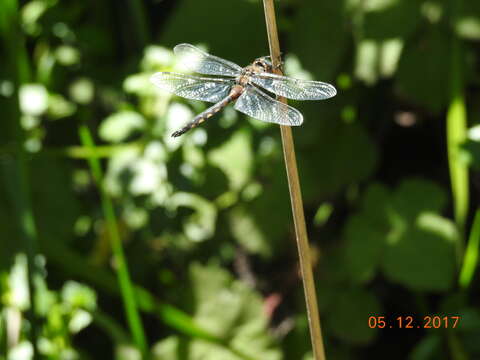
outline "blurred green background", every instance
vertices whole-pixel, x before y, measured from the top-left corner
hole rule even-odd
[[[120,0],[116,1],[0,0],[0,110],[0,360],[44,359],[265,360],[312,359],[278,126],[245,117],[229,108],[177,140],[169,135],[209,105],[159,92],[147,79],[156,71],[177,71],[178,65],[171,49],[178,43],[190,43],[244,66],[257,57],[269,54],[261,0]],[[303,126],[293,129],[328,359],[468,360],[480,358],[479,288],[476,273],[480,228],[478,201],[480,157],[480,40],[480,2],[476,0],[285,0],[275,2],[286,74],[294,77],[322,80],[336,85],[339,95],[325,102],[291,102],[306,116]],[[424,316],[440,316],[441,328],[424,329]],[[398,316],[413,316],[413,329],[399,328]],[[385,316],[386,329],[372,328],[372,317]],[[454,329],[452,319],[444,316],[460,316]]]

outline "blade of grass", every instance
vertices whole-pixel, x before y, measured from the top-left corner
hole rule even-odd
[[[462,288],[466,289],[470,286],[473,279],[474,273],[477,267],[478,263],[478,259],[480,240],[480,209],[477,209],[471,231],[469,236],[467,248],[464,255],[462,268],[460,274],[459,279],[459,283]]]
[[[141,149],[145,145],[144,141],[134,141],[134,142],[112,145],[97,146],[93,152],[90,148],[82,146],[51,147],[44,147],[41,152],[35,155],[46,156],[53,156],[64,157],[74,159],[87,159],[92,157],[103,158],[109,158],[120,152],[127,150]],[[14,153],[16,149],[12,146],[8,145],[0,148],[0,156],[5,155],[10,155]]]
[[[291,203],[295,229],[300,266],[303,281],[310,332],[314,357],[317,360],[326,360],[321,330],[320,319],[318,309],[315,286],[310,255],[310,251],[304,215],[301,191],[296,161],[295,152],[291,128],[287,126],[280,126],[283,150],[290,193]],[[279,69],[281,64],[279,43],[274,5],[273,0],[264,0],[263,2],[271,57],[274,68]],[[286,99],[279,97],[279,101],[286,103]],[[276,72],[281,74],[280,69]]]
[[[98,157],[91,157],[88,160],[92,175],[100,192],[102,210],[105,218],[110,238],[113,253],[115,258],[116,270],[127,319],[128,324],[135,344],[143,354],[147,354],[147,345],[142,323],[137,306],[137,302],[134,291],[134,287],[131,281],[117,223],[117,220],[111,198],[105,190],[103,184],[103,175],[100,163]],[[82,124],[79,129],[79,136],[84,147],[90,148],[92,152],[95,152],[95,145],[90,131],[86,125]]]
[[[465,99],[464,94],[463,63],[462,47],[460,41],[454,32],[452,34],[452,44],[450,76],[450,83],[449,87],[450,95],[450,103],[448,109],[446,123],[448,156],[451,184],[454,206],[454,216],[458,227],[463,233],[469,206],[469,196],[468,169],[466,163],[461,161],[459,154],[460,145],[465,141],[467,132],[467,121]],[[452,12],[452,18],[454,22],[461,9],[461,0],[452,0],[453,11]]]

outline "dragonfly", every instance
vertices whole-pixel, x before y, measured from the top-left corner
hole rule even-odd
[[[195,117],[183,127],[173,133],[171,137],[177,137],[196,127],[217,113],[231,103],[235,102],[234,108],[238,111],[261,121],[288,126],[300,126],[303,122],[303,115],[296,109],[273,98],[269,93],[294,100],[323,100],[335,96],[337,92],[334,86],[324,82],[298,79],[274,74],[272,63],[269,56],[259,57],[246,67],[242,67],[230,61],[209,54],[190,44],[185,43],[174,46],[174,53],[188,70],[205,76],[201,76],[170,72],[159,72],[152,75],[151,82],[161,89],[181,97],[215,103],[213,105]]]

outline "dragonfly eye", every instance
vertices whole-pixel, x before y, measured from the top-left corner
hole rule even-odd
[[[260,68],[265,69],[265,64],[261,61],[257,61],[259,60],[255,61],[255,66],[262,67]]]

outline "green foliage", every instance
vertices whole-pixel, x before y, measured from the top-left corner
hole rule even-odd
[[[35,303],[31,306],[27,273],[27,258],[22,254],[15,256],[15,261],[10,271],[0,273],[1,284],[0,289],[0,298],[2,309],[0,316],[1,328],[8,329],[4,335],[7,344],[12,344],[5,349],[4,342],[0,348],[0,353],[12,360],[20,359],[24,360],[33,359],[34,347],[43,358],[68,359],[79,359],[79,354],[72,344],[72,337],[91,324],[96,306],[96,293],[87,286],[71,280],[67,281],[59,291],[48,290],[44,275],[37,274],[34,279],[33,296]],[[37,323],[36,330],[39,336],[36,344],[32,344],[32,323],[24,316],[29,312],[33,312]],[[37,261],[42,261],[39,257]]]
[[[244,116],[230,107],[178,139],[169,135],[209,105],[176,97],[156,89],[148,79],[157,71],[186,72],[171,50],[176,43],[188,42],[242,65],[269,52],[261,0],[161,1],[90,2],[46,0],[0,1],[0,109],[0,226],[2,241],[0,253],[0,360],[30,359],[37,350],[39,359],[183,359],[271,360],[312,358],[302,291],[280,137],[277,127]],[[305,123],[294,131],[300,179],[315,267],[327,359],[372,359],[388,357],[413,360],[478,358],[479,316],[476,299],[480,213],[470,200],[467,169],[475,176],[480,166],[477,93],[479,81],[480,2],[476,0],[293,0],[275,1],[286,75],[330,82],[338,88],[338,96],[326,102],[290,102],[305,116]],[[410,333],[368,328],[369,316],[393,318],[407,313],[417,320],[432,314],[461,316],[458,328]]]
[[[455,258],[454,254],[455,244],[460,238],[452,221],[435,214],[444,207],[446,197],[442,189],[434,184],[424,180],[410,179],[402,182],[392,194],[382,185],[372,185],[366,192],[361,212],[351,217],[346,228],[346,249],[347,263],[352,276],[356,281],[363,282],[371,280],[380,269],[387,278],[404,285],[414,290],[448,290],[453,284],[455,272]]]
[[[267,319],[263,311],[262,299],[244,284],[232,279],[231,275],[217,266],[211,265],[206,267],[193,263],[189,270],[189,278],[194,306],[194,312],[193,316],[196,322],[222,339],[223,346],[203,340],[193,340],[177,337],[170,337],[156,344],[153,349],[153,359],[180,359],[185,357],[190,359],[213,358],[219,358],[231,360],[250,359],[259,359],[276,360],[281,358],[280,352],[272,346],[272,341],[266,332]],[[225,349],[226,344],[229,350]]]

